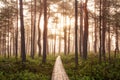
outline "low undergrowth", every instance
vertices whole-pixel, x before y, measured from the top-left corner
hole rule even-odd
[[[120,80],[120,60],[119,58],[115,59],[113,57],[110,61],[106,59],[106,61],[104,61],[100,63],[99,64],[98,58],[94,55],[90,55],[88,59],[87,60],[83,60],[79,58],[79,64],[77,68],[75,68],[75,62],[74,55],[69,55],[67,56],[62,56],[62,60],[66,71],[70,79],[71,80]]]
[[[74,55],[65,55],[67,56],[62,56],[62,60],[66,71],[70,79],[71,80],[120,80],[120,58],[115,58],[117,59],[111,58],[110,62],[107,57],[106,60],[107,61],[103,61],[100,63],[99,64],[98,57],[94,55],[89,55],[89,58],[86,60],[84,60],[79,57],[79,64],[77,68],[75,68],[75,62]],[[27,61],[24,63],[22,63],[20,59],[17,59],[17,60],[13,58],[8,59],[6,58],[0,57],[0,80],[50,80],[51,78],[53,68],[54,64],[56,58],[51,56],[47,56],[47,62],[46,64],[42,64],[41,61],[42,61],[41,58],[38,58],[32,59],[29,57],[27,57]]]
[[[55,60],[55,58],[51,56],[48,56],[47,58],[47,62],[46,64],[42,64],[41,62],[41,58],[38,58],[32,59],[28,57],[27,56],[27,61],[24,63],[22,63],[20,59],[16,60],[13,58],[8,59],[2,58],[0,58],[0,80],[49,80],[51,79],[51,75],[52,73],[53,67]]]

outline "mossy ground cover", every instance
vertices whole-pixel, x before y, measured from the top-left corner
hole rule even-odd
[[[88,59],[86,60],[84,60],[79,57],[79,63],[78,68],[75,68],[75,62],[74,55],[69,55],[63,56],[62,54],[62,60],[66,71],[70,79],[71,80],[120,80],[120,59],[119,57],[115,59],[114,60],[113,56],[109,62],[108,58],[105,59],[107,60],[100,63],[99,64],[98,57],[94,55],[89,55]],[[56,57],[51,56],[47,56],[47,63],[45,64],[41,64],[42,58],[35,57],[35,59],[31,59],[30,57],[27,57],[27,61],[23,64],[21,61],[21,59],[17,59],[17,60],[14,58],[7,59],[7,58],[0,57],[0,80],[51,80],[51,78],[52,72]]]
[[[27,57],[27,61],[24,63],[22,63],[20,59],[11,58],[9,59],[1,57],[0,60],[0,80],[50,80],[51,78],[51,76],[55,60],[55,57],[49,56],[47,58],[47,62],[46,64],[42,64],[41,62],[42,58],[35,57],[35,59],[31,59],[30,57]]]
[[[75,62],[74,55],[72,55],[62,56],[62,60],[66,71],[70,79],[71,80],[120,80],[120,58],[118,58],[114,59],[113,56],[109,62],[108,58],[106,58],[106,61],[101,61],[103,62],[99,63],[98,57],[92,54],[91,56],[90,54],[88,60],[84,60],[79,57],[79,63],[78,68],[75,68]]]

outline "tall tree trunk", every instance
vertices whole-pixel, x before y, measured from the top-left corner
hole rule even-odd
[[[95,4],[94,6],[95,10],[95,16],[94,20],[95,24],[94,31],[95,36],[93,37],[95,37],[94,44],[94,53],[97,53],[97,23],[98,25],[97,21],[96,10],[96,0],[94,0]]]
[[[13,31],[13,35],[12,33],[13,37],[13,55],[15,55],[15,40],[14,29]]]
[[[64,26],[64,53],[66,56],[66,50],[67,44],[66,46],[67,35],[66,37],[67,33],[66,30],[66,26]]]
[[[56,32],[54,35],[55,40],[54,38],[54,57],[56,53]]]
[[[36,45],[35,47],[36,41],[36,0],[34,0],[34,27],[33,31],[34,29],[33,34],[33,55],[32,57],[33,59],[36,51]]]
[[[10,18],[9,14],[9,10],[8,13],[8,59],[10,55],[9,48],[10,50],[9,45],[10,47],[9,42],[10,44],[9,39],[10,41],[9,37],[9,34],[10,30],[9,32],[10,25],[9,16]]]
[[[10,55],[12,52],[12,37],[10,37]]]
[[[63,25],[64,29],[63,27],[64,33],[64,52],[65,56],[67,52],[66,47],[67,49],[67,42],[66,44],[67,40],[67,34],[66,29],[67,31],[66,24],[66,16],[65,9],[63,9],[63,23],[64,21]],[[63,0],[63,8],[65,8],[65,3],[64,5],[65,1]]]
[[[29,30],[27,30],[26,33],[26,55],[29,54]]]
[[[95,26],[94,31],[95,35],[94,46],[94,52],[97,53],[97,20],[95,18]]]
[[[101,17],[102,11],[101,12],[102,8],[102,0],[100,0],[100,9],[99,16],[100,14],[99,20],[100,18],[99,22],[100,20],[99,25],[99,32],[100,42],[99,55],[99,62],[101,62],[102,58],[101,54],[102,56],[102,49],[101,51],[102,44],[101,40],[102,42],[102,39],[101,30],[102,32],[101,27],[102,21]]]
[[[31,58],[34,59],[34,56],[36,52],[36,0],[33,1],[31,0]],[[34,8],[32,4],[32,3],[34,2]]]
[[[47,41],[47,0],[44,0],[44,25],[43,38],[43,54],[42,63],[46,63],[46,55],[47,49],[46,51]]]
[[[54,38],[54,57],[56,53],[56,33],[55,31]],[[57,27],[57,22],[55,21],[56,22],[56,26],[55,27]],[[56,29],[57,28],[55,28],[55,29]]]
[[[102,28],[102,55],[104,59],[104,61],[106,56],[105,45],[105,40],[106,36],[105,38],[106,30],[106,0],[103,0],[103,4],[102,15],[103,16],[102,19],[102,25],[103,23]]]
[[[80,41],[79,44],[80,42],[79,46],[79,50],[81,58],[83,54],[83,2],[81,0],[80,7],[80,39],[79,39]]]
[[[116,59],[117,53],[119,53],[119,47],[118,42],[119,44],[118,40],[119,42],[118,35],[118,23],[116,21],[115,33],[116,37],[115,35],[115,54],[114,56]]]
[[[69,27],[68,38],[68,54],[70,54],[70,39],[71,41],[70,37],[71,27],[71,24]],[[70,23],[71,23],[71,17],[70,19]]]
[[[25,34],[24,27],[24,23],[23,10],[23,2],[24,1],[20,0],[20,18],[21,30],[21,52],[22,58],[22,62],[25,62],[26,60],[25,45]]]
[[[31,1],[31,59],[33,55],[33,9],[32,0]]]
[[[110,62],[111,52],[110,53],[111,50],[111,44],[110,31],[110,24],[108,24],[108,50],[109,60]]]
[[[48,44],[49,40],[48,38],[47,40],[47,44],[46,48],[47,52],[46,51],[47,55],[49,55],[49,42]]]
[[[59,38],[59,53],[61,53],[61,31],[58,33],[60,33]]]
[[[15,56],[16,60],[18,57],[18,0],[16,0],[17,6],[16,4],[17,8],[17,22],[16,27],[17,25],[16,30],[16,36],[15,40],[16,44],[15,49],[16,47],[15,51],[16,49]]]
[[[52,52],[54,56],[54,37],[52,40]]]
[[[88,0],[86,0],[84,4],[84,29],[83,42],[83,59],[87,59],[87,53],[88,49],[87,51],[88,41],[88,15],[87,4]]]
[[[78,23],[78,7],[77,2],[78,4],[77,0],[75,0],[75,65],[77,68],[78,64],[78,46],[77,41],[78,43],[77,39],[77,35]]]
[[[111,55],[111,36],[110,38],[111,35],[110,30],[111,32],[110,27],[110,23],[111,22],[107,21],[108,25],[108,55],[109,61],[110,63]],[[107,4],[108,10],[108,14],[111,14],[110,13],[110,1],[108,1],[108,6]],[[110,17],[109,15],[107,16]]]
[[[41,29],[40,29],[40,19],[41,19],[41,15],[42,15],[42,6],[40,7],[40,11],[39,11],[39,18],[38,18],[38,50],[40,50],[38,51],[38,56],[40,57],[41,56]],[[40,0],[40,3],[41,3],[41,0]],[[42,4],[41,5],[42,5]]]
[[[0,56],[2,56],[2,37],[1,39],[2,35],[2,32],[0,32],[0,45],[1,43],[0,48]]]
[[[4,31],[3,33],[3,49],[4,57],[6,58],[7,46],[6,41],[7,43],[6,37],[7,39],[7,35],[4,35]],[[5,31],[7,34],[7,20],[5,23]]]

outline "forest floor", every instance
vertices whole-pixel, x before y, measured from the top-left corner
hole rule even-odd
[[[64,65],[66,72],[68,75],[70,80],[120,80],[120,54],[118,54],[117,58],[114,58],[112,54],[111,57],[110,61],[107,57],[106,60],[107,61],[103,61],[100,63],[98,59],[99,59],[97,55],[91,54],[90,54],[87,60],[84,60],[79,57],[79,64],[77,68],[75,68],[75,62],[74,55],[72,55],[62,56],[63,65]]]
[[[56,57],[50,56],[47,57],[47,62],[46,64],[42,64],[41,62],[42,58],[40,57],[41,58],[36,57],[35,59],[31,59],[30,57],[27,57],[27,60],[23,65],[20,59],[17,60],[14,58],[7,59],[7,58],[0,57],[0,80],[50,80],[51,78],[52,73],[54,64]]]
[[[75,62],[74,55],[65,55],[67,56],[61,55],[61,60],[62,58],[63,65],[68,76],[70,80],[120,80],[120,58],[118,54],[117,58],[112,57],[112,55],[111,54],[111,58],[110,62],[108,58],[106,58],[106,61],[101,61],[103,62],[99,63],[98,56],[91,54],[92,55],[88,55],[88,59],[86,60],[82,60],[79,56],[79,64],[77,68],[75,68]],[[23,64],[22,65],[21,59],[9,58],[11,59],[0,57],[0,80],[51,80],[51,78],[56,57],[51,56],[47,56],[47,63],[45,64],[41,64],[42,58],[35,57],[35,59],[31,59],[31,58],[27,56],[27,61]]]

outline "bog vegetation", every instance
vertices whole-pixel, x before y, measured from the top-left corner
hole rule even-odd
[[[79,65],[76,69],[74,62],[74,57],[73,55],[69,55],[69,57],[65,56],[62,56],[64,67],[65,65],[65,69],[70,79],[71,80],[118,80],[120,79],[119,75],[120,77],[120,67],[119,69],[120,63],[120,57],[119,59],[120,55],[119,57],[115,59],[114,57],[111,57],[110,61],[107,57],[105,62],[104,60],[101,64],[98,59],[98,58],[99,57],[93,54],[92,54],[90,55],[89,56],[88,60],[84,61],[83,59],[79,58]]]
[[[34,61],[33,59],[31,59],[28,55],[27,60],[27,61],[23,63],[21,62],[20,58],[16,60],[17,59],[12,58],[8,59],[6,59],[2,57],[0,59],[0,80],[51,80],[51,76],[55,60],[55,57],[51,56],[48,56],[47,60],[48,60],[46,64],[43,64],[39,61],[41,61],[41,58],[35,57]]]

